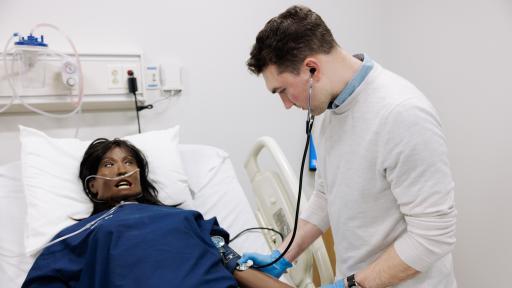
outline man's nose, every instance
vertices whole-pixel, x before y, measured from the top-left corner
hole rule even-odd
[[[280,97],[286,109],[289,109],[294,106],[294,104],[288,97],[284,95],[280,95]]]

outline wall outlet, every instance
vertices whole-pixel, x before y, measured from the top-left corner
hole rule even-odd
[[[126,78],[125,73],[122,66],[120,65],[108,65],[107,68],[107,75],[106,80],[107,78],[108,83],[107,85],[109,89],[121,89],[127,86],[126,83]]]
[[[114,64],[112,65],[108,65],[107,73],[108,73],[107,77],[108,81],[108,87],[111,89],[128,89],[127,81],[128,73],[129,70],[133,71],[136,78],[140,78],[143,76],[139,74],[137,65],[130,65]]]

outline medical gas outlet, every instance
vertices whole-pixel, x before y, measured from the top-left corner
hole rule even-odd
[[[64,84],[71,88],[73,88],[77,85],[79,80],[78,73],[78,69],[76,63],[70,60],[66,60],[63,65],[62,68],[61,74]]]

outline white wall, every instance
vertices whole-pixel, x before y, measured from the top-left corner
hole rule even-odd
[[[510,264],[512,233],[508,220],[512,218],[508,205],[512,199],[511,193],[512,134],[509,129],[512,117],[507,111],[512,104],[509,91],[512,37],[512,3],[508,0],[443,1],[439,0],[424,1],[391,0],[385,1],[238,1],[234,0],[214,1],[72,1],[55,1],[3,0],[0,4],[0,47],[13,31],[25,32],[36,23],[47,22],[58,25],[71,36],[81,51],[142,51],[148,61],[156,63],[178,58],[183,64],[184,94],[150,111],[143,112],[141,118],[143,131],[181,124],[181,142],[215,145],[229,152],[244,186],[248,190],[248,183],[242,168],[247,152],[256,138],[267,134],[278,140],[297,173],[302,150],[305,114],[299,111],[284,111],[277,97],[264,90],[263,80],[248,74],[244,64],[255,36],[267,20],[294,3],[305,3],[321,14],[342,46],[353,52],[364,51],[386,67],[410,79],[427,95],[438,109],[443,122],[450,150],[450,157],[457,188],[456,197],[459,214],[455,263],[459,287],[510,286],[505,278],[512,273]],[[76,119],[64,122],[33,115],[10,116],[0,115],[0,164],[15,160],[18,156],[17,124],[40,128],[53,136],[73,137]],[[136,119],[133,112],[85,113],[79,138],[89,139],[101,136],[110,137],[136,133]]]
[[[396,0],[387,2],[380,19],[381,39],[381,63],[412,81],[429,97],[440,113],[449,145],[451,165],[456,185],[456,203],[458,211],[457,242],[455,253],[455,267],[460,287],[510,287],[512,248],[512,227],[510,223],[512,211],[509,207],[512,200],[512,135],[511,131],[512,115],[509,110],[512,105],[510,85],[512,78],[510,70],[512,62],[512,2],[507,0],[453,1],[417,1]]]

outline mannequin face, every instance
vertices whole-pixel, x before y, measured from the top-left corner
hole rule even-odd
[[[94,194],[96,194],[99,200],[112,201],[130,200],[136,197],[141,193],[140,176],[138,171],[126,177],[119,177],[120,176],[126,175],[138,169],[138,167],[135,159],[127,149],[119,147],[115,147],[105,154],[99,165],[96,175],[111,178],[118,177],[120,178],[113,180],[100,178],[98,177],[89,182],[89,190]]]

